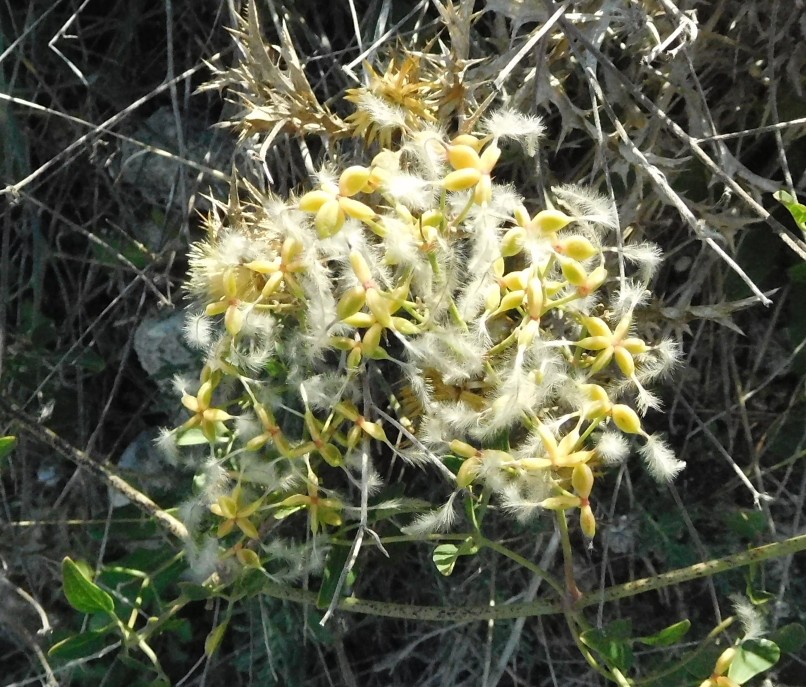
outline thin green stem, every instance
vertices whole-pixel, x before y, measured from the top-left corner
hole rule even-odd
[[[565,589],[561,583],[549,572],[528,559],[498,542],[488,539],[480,534],[476,537],[476,541],[479,546],[489,548],[498,553],[514,561],[520,565],[543,579],[556,591],[562,596],[565,594]]]
[[[560,534],[566,587],[566,591],[570,599],[576,602],[583,597],[576,584],[573,571],[573,553],[567,523],[566,515],[564,510],[557,510],[555,513],[555,520]]]

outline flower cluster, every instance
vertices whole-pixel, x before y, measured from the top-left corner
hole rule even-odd
[[[357,138],[372,130],[383,146],[367,163],[319,169],[314,189],[283,200],[250,187],[234,190],[227,202],[217,202],[207,220],[207,239],[191,249],[188,291],[200,310],[188,319],[187,337],[205,351],[206,361],[197,388],[183,391],[183,404],[193,415],[167,438],[192,443],[194,431],[212,448],[212,476],[200,500],[217,519],[218,536],[239,535],[237,546],[263,538],[271,523],[305,510],[312,534],[338,526],[358,510],[358,481],[379,483],[387,465],[398,457],[441,476],[444,501],[408,523],[410,534],[446,527],[452,520],[455,495],[494,497],[503,510],[524,518],[545,509],[576,510],[585,536],[594,537],[596,523],[592,499],[597,475],[627,457],[633,439],[652,476],[669,481],[683,467],[660,437],[645,431],[641,416],[659,403],[645,386],[673,366],[678,351],[671,341],[648,342],[639,334],[638,317],[659,252],[648,243],[617,250],[618,217],[613,202],[577,185],[558,186],[538,203],[503,181],[502,153],[514,139],[532,153],[543,131],[539,119],[504,110],[480,120],[473,129],[449,135],[428,116],[382,119],[376,95],[351,94],[360,111],[353,119]],[[419,89],[409,83],[405,98],[417,100]]]

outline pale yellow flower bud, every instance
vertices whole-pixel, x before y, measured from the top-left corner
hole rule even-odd
[[[480,171],[474,168],[464,168],[450,173],[446,175],[443,181],[443,186],[450,191],[460,191],[468,189],[476,185],[481,178],[482,174]]]
[[[314,220],[315,227],[320,238],[326,238],[338,233],[345,221],[345,216],[338,200],[331,196],[328,200],[319,207]]]
[[[448,147],[447,157],[450,164],[455,170],[459,170],[469,168],[477,170],[481,168],[481,161],[479,156],[475,149],[467,145],[458,144],[460,145],[452,145]]]
[[[539,319],[542,313],[543,302],[544,300],[541,280],[537,278],[533,278],[529,280],[526,291],[527,307],[528,313],[531,318],[535,320]]]
[[[525,241],[525,232],[523,228],[519,227],[515,227],[507,231],[504,235],[501,241],[500,250],[503,257],[510,257],[520,253],[523,249]]]
[[[339,181],[339,191],[342,196],[353,196],[362,191],[366,185],[370,178],[370,170],[362,166],[351,166],[344,170],[340,176]]]
[[[579,261],[584,261],[596,255],[598,251],[588,239],[580,236],[573,236],[557,240],[553,245],[555,251]]]
[[[364,305],[366,301],[366,290],[361,285],[356,285],[344,293],[337,304],[337,314],[340,320],[344,320],[357,313]]]
[[[374,210],[363,202],[347,197],[341,197],[338,201],[339,206],[345,214],[357,220],[366,222],[373,219],[376,214]]]
[[[558,210],[542,210],[536,214],[529,223],[532,228],[536,229],[544,234],[549,234],[554,233],[562,229],[574,220],[573,218]]]
[[[583,463],[575,466],[572,473],[572,484],[577,495],[584,499],[589,498],[594,482],[593,472],[587,463]]]
[[[327,192],[322,190],[314,190],[306,193],[299,199],[299,207],[301,211],[312,213],[317,213],[325,203],[334,199],[333,194]]]
[[[551,510],[564,510],[580,506],[581,501],[579,497],[572,495],[559,495],[561,496],[550,497],[540,502],[539,505],[543,508]]]
[[[349,253],[349,259],[354,272],[360,283],[365,286],[372,282],[372,276],[370,268],[366,260],[360,252],[354,250]]]
[[[587,538],[591,539],[595,536],[596,528],[596,521],[591,506],[588,504],[584,504],[580,510],[580,526],[583,533]]]
[[[560,263],[564,277],[572,286],[580,286],[584,285],[588,277],[587,273],[580,263],[572,258],[560,258]]]
[[[449,447],[452,453],[460,457],[469,458],[476,456],[479,452],[476,448],[466,443],[459,440],[452,440],[449,445]]]
[[[614,351],[614,358],[618,366],[624,375],[631,378],[635,371],[635,362],[630,352],[621,346],[617,346]]]
[[[611,410],[611,415],[616,426],[623,432],[631,434],[637,434],[642,432],[640,419],[636,412],[628,406],[621,404],[614,404]]]

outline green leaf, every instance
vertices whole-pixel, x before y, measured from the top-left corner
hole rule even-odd
[[[15,436],[2,436],[0,439],[0,467],[2,467],[6,458],[15,448],[17,440]]]
[[[772,195],[779,202],[786,207],[792,216],[797,226],[802,231],[806,232],[806,206],[798,202],[796,198],[784,190],[779,190]]]
[[[62,564],[63,583],[65,595],[71,606],[81,612],[90,614],[104,612],[114,616],[114,601],[110,595],[93,582],[89,578],[76,563],[66,556]]]
[[[443,544],[436,547],[432,555],[432,559],[439,573],[445,576],[450,576],[454,569],[459,553],[459,548],[453,544]]]
[[[84,632],[80,634],[62,640],[53,645],[48,651],[48,655],[52,657],[66,660],[70,660],[82,658],[92,655],[103,649],[106,644],[105,638],[108,636],[108,631],[112,626],[109,629]]]
[[[229,618],[214,628],[208,635],[205,641],[204,649],[206,656],[211,657],[218,649],[224,637],[228,624]]]
[[[640,642],[646,645],[659,647],[672,645],[680,641],[691,627],[691,623],[687,618],[666,628],[650,636],[641,637],[635,638]]]
[[[342,546],[333,546],[328,554],[325,565],[322,582],[320,586],[317,598],[317,607],[324,609],[328,608],[336,591],[339,578],[349,556],[350,551],[350,547]],[[352,570],[346,582],[345,587],[342,591],[342,595],[354,584],[355,575]]]
[[[620,670],[628,670],[632,667],[634,660],[630,637],[632,629],[630,620],[620,620],[611,623],[601,629],[596,628],[583,632],[580,636],[582,642],[605,657],[609,663]]]
[[[176,443],[177,446],[187,446],[200,445],[209,443],[207,439],[199,428],[191,428],[181,433],[181,435],[177,438]]]
[[[191,601],[199,601],[214,597],[216,594],[215,590],[203,585],[190,582],[180,582],[179,587],[183,596]]]
[[[735,533],[742,537],[753,539],[763,532],[766,528],[768,524],[767,517],[764,512],[757,510],[739,508],[728,512],[725,516],[725,523]]]
[[[452,573],[459,556],[473,555],[478,552],[478,548],[469,537],[458,546],[451,544],[442,544],[437,546],[432,555],[432,559],[438,571],[445,576],[450,576]]]
[[[772,667],[780,659],[780,649],[773,641],[766,639],[747,639],[739,645],[736,656],[730,666],[728,677],[741,685],[756,675]]]
[[[769,638],[779,647],[781,653],[794,654],[800,651],[806,644],[806,628],[802,625],[798,623],[791,623],[775,631]]]

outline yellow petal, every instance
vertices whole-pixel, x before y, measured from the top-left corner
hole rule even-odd
[[[317,213],[325,203],[334,199],[333,194],[322,190],[313,190],[303,195],[299,200],[299,207],[302,211],[312,213]]]
[[[447,174],[443,181],[443,186],[450,191],[460,191],[468,189],[476,185],[481,178],[482,174],[477,169],[469,168],[465,168]]]
[[[339,191],[342,196],[351,196],[355,195],[363,190],[370,178],[370,170],[362,166],[351,166],[344,170],[340,176],[339,181]]]
[[[460,170],[468,168],[478,170],[481,168],[481,161],[479,156],[475,149],[469,145],[460,144],[449,146],[447,155],[449,163],[456,170]]]

